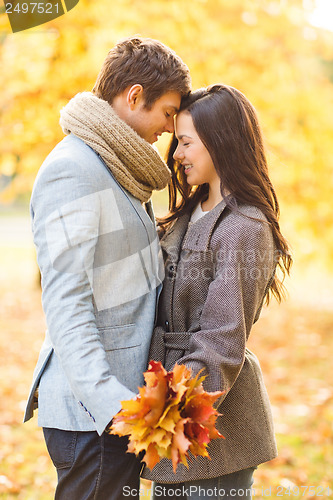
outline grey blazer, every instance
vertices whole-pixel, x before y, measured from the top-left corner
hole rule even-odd
[[[79,431],[97,430],[100,435],[121,406],[120,401],[133,397],[143,380],[154,321],[157,296],[163,277],[163,266],[159,253],[159,244],[151,210],[149,216],[138,200],[134,198],[117,183],[98,155],[80,139],[71,134],[58,144],[45,161],[36,178],[31,200],[32,228],[42,280],[42,299],[47,325],[47,331],[34,374],[24,420],[30,419],[37,404],[35,391],[38,386],[38,421],[40,426]]]
[[[170,461],[164,459],[151,471],[144,469],[143,477],[163,483],[174,483],[215,477],[258,465],[275,457],[277,453],[270,405],[259,364],[255,355],[247,349],[246,345],[253,323],[258,319],[266,293],[275,271],[275,248],[270,227],[259,210],[250,206],[239,206],[241,213],[230,211],[223,201],[195,223],[189,223],[189,214],[181,216],[161,240],[165,260],[166,276],[159,304],[158,325],[154,331],[149,358],[163,361],[167,370],[171,370],[175,362],[184,363],[196,373],[202,368],[207,376],[203,386],[209,391],[225,390],[226,394],[219,401],[218,409],[222,416],[218,418],[217,427],[226,438],[212,441],[208,448],[211,460],[201,457],[191,461],[188,468],[178,464],[177,473],[173,473]]]

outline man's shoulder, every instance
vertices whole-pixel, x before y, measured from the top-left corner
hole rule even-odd
[[[50,182],[57,180],[69,178],[78,179],[89,179],[97,187],[106,183],[112,182],[112,177],[97,153],[83,141],[75,136],[71,134],[57,144],[45,159],[38,172],[35,182],[35,186],[44,184],[44,182]]]
[[[101,161],[99,157],[93,149],[88,146],[85,142],[75,136],[71,134],[66,137],[56,145],[46,158],[42,166],[48,165],[53,162],[61,162],[77,164],[84,164],[93,162],[100,163]]]

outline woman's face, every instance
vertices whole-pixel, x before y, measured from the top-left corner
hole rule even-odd
[[[198,135],[194,126],[192,118],[189,112],[184,111],[177,114],[175,125],[175,134],[178,141],[178,146],[173,156],[175,160],[180,162],[184,169],[187,179],[188,184],[192,186],[207,183],[212,187],[215,183],[220,187],[220,179],[215,169],[211,156]]]

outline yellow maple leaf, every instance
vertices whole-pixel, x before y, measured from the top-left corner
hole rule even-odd
[[[128,451],[137,454],[144,450],[145,454],[143,460],[149,468],[153,468],[162,458],[171,459],[174,472],[180,462],[188,467],[187,459],[191,450],[192,456],[204,456],[209,458],[207,447],[211,439],[224,437],[215,428],[216,420],[219,414],[212,404],[224,393],[219,391],[214,393],[207,393],[203,388],[202,383],[205,378],[198,373],[195,377],[191,378],[191,370],[184,365],[176,364],[172,372],[167,372],[160,362],[151,361],[147,370],[144,374],[146,385],[140,388],[138,396],[132,400],[122,402],[122,410],[114,417],[111,432],[120,436],[129,435]]]

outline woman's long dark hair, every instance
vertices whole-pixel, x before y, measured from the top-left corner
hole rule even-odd
[[[277,265],[282,273],[281,280],[276,273],[265,301],[269,302],[270,293],[280,302],[284,294],[283,279],[290,271],[292,260],[287,242],[281,233],[278,220],[279,216],[279,206],[276,194],[268,174],[267,162],[264,150],[262,136],[256,112],[253,106],[243,94],[235,88],[221,84],[216,84],[203,89],[199,89],[183,99],[180,110],[190,113],[195,128],[201,140],[209,152],[221,181],[221,192],[224,197],[224,189],[230,192],[231,196],[224,199],[231,210],[238,210],[240,204],[252,205],[260,209],[266,217],[271,227],[274,241],[279,255]],[[193,188],[187,182],[183,166],[172,158],[178,142],[174,134],[168,152],[167,163],[173,175],[169,187],[169,214],[157,221],[164,231],[176,219],[188,211],[192,211],[197,204],[208,196],[208,185],[204,184]]]

